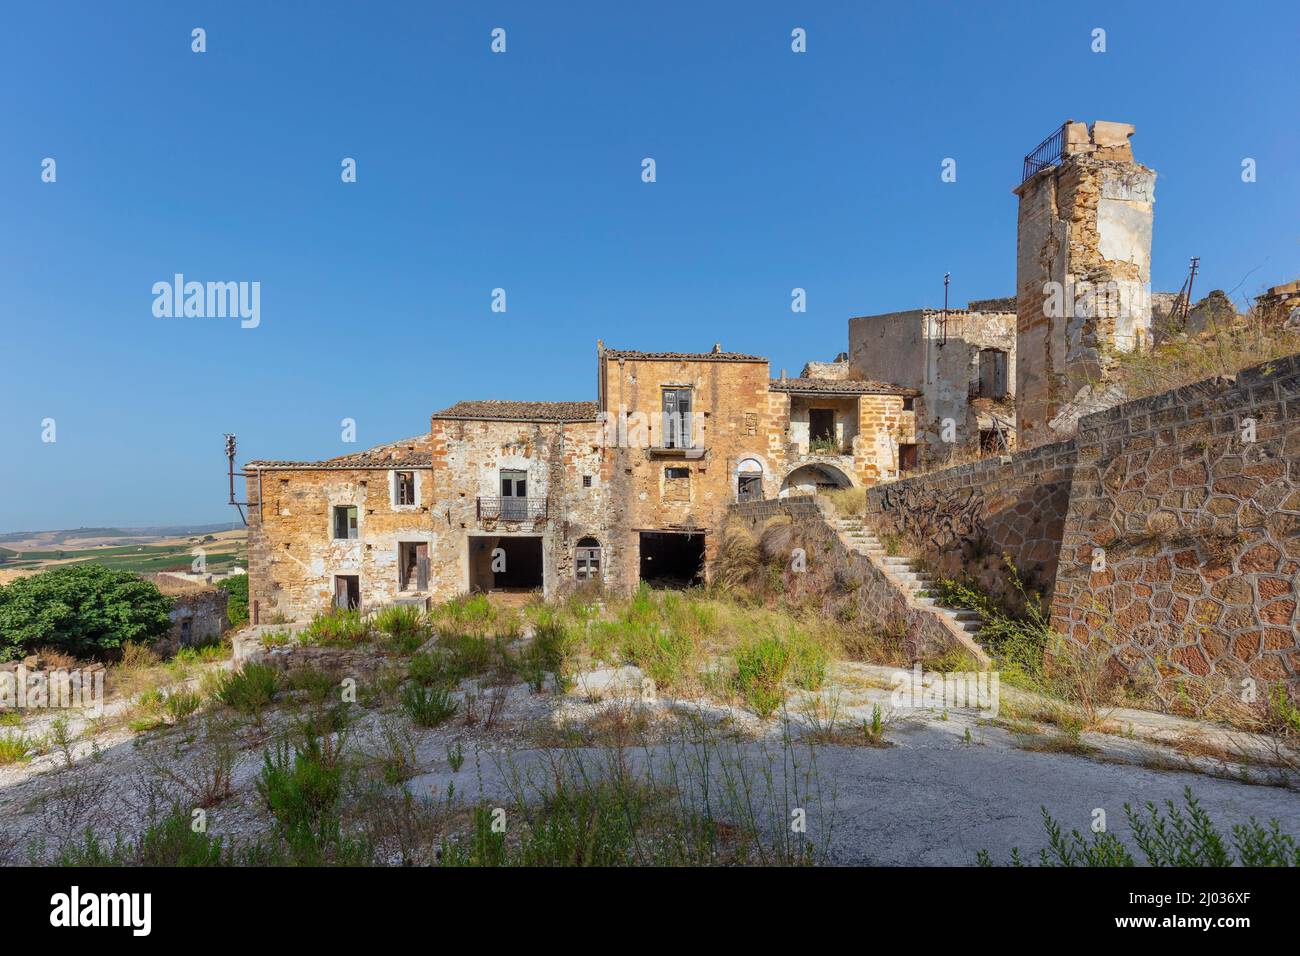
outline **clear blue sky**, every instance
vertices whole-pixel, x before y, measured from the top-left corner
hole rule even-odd
[[[1240,296],[1300,275],[1300,139],[1296,4],[973,4],[769,2],[531,3],[7,3],[0,32],[0,362],[0,530],[227,520],[222,432],[238,432],[242,459],[325,457],[425,431],[430,412],[461,399],[592,399],[596,338],[627,348],[754,351],[791,370],[845,348],[848,316],[941,303],[943,272],[952,272],[954,302],[1013,293],[1016,201],[1021,157],[1065,118],[1134,122],[1136,157],[1158,171],[1153,274],[1156,289],[1177,289],[1191,254],[1202,256],[1201,292],[1220,286]],[[235,319],[154,318],[151,286],[179,271],[191,279],[261,282],[261,327],[242,330]],[[807,288],[808,313],[790,313],[790,289]],[[357,159],[358,183],[340,183],[340,161]],[[508,313],[489,311],[492,288],[507,289]],[[507,54],[492,55],[489,32],[506,28]],[[340,442],[342,418],[357,420],[358,444]],[[790,52],[792,28],[807,29],[808,53]],[[191,53],[190,30],[206,28],[208,52]],[[957,183],[939,181],[944,157],[957,159]],[[658,182],[641,183],[641,159],[656,159]],[[1257,160],[1258,182],[1241,183],[1242,158]],[[57,183],[40,182],[43,158],[57,159]],[[1107,53],[1090,52],[1092,28],[1106,29]],[[40,441],[44,418],[56,419],[57,442]]]

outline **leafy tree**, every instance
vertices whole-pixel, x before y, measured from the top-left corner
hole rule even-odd
[[[16,658],[38,647],[52,647],[80,657],[99,655],[119,649],[124,642],[149,643],[170,631],[169,613],[173,602],[152,583],[134,574],[97,565],[82,565],[57,568],[0,586],[0,660]]]
[[[248,577],[245,573],[230,577],[218,582],[218,586],[227,590],[229,594],[227,611],[231,627],[238,628],[247,622],[249,617],[248,606]]]

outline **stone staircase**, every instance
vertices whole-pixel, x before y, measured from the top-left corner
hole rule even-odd
[[[932,591],[933,581],[929,575],[920,570],[915,561],[906,557],[889,555],[883,545],[859,518],[836,517],[831,524],[850,550],[866,557],[878,567],[905,593],[914,605],[928,608],[947,619],[975,642],[983,624],[983,619],[979,613],[973,610],[944,607],[939,604]]]

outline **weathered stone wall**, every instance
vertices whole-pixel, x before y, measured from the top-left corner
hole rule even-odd
[[[169,614],[172,625],[169,634],[155,643],[154,649],[161,653],[173,652],[183,646],[198,646],[219,640],[229,626],[228,611],[229,592],[223,588],[184,580],[162,573],[144,576],[155,584],[163,594],[172,598],[173,606]]]
[[[429,469],[401,469],[416,471],[417,505],[394,506],[392,493],[393,469],[378,466],[362,468],[264,468],[248,478],[250,615],[255,601],[261,619],[278,614],[294,620],[329,608],[334,600],[334,575],[358,575],[363,608],[374,608],[403,597],[428,597],[427,593],[401,592],[398,571],[398,542],[426,542],[433,553],[440,538],[429,517],[434,499]],[[358,538],[352,539],[333,538],[333,507],[346,505],[358,507]]]
[[[752,458],[762,466],[764,498],[778,496],[785,462],[779,446],[774,453],[770,437],[782,431],[789,420],[780,418],[780,404],[769,402],[767,361],[762,359],[624,358],[616,353],[602,357],[601,394],[604,412],[611,417],[644,415],[658,435],[662,414],[662,387],[690,387],[693,391],[696,446],[690,454],[644,447],[611,448],[608,526],[621,579],[634,583],[639,575],[640,531],[693,531],[705,534],[706,563],[716,554],[718,532],[727,508],[737,500],[737,470],[741,461]],[[670,479],[685,488],[668,493],[667,468],[688,468],[689,479]]]
[[[1116,351],[1130,350],[1150,341],[1150,258],[1155,172],[1135,162],[1128,140],[1134,129],[1128,125],[1098,121],[1090,128],[1081,122],[1066,124],[1062,159],[1019,185],[1016,298],[1018,319],[1016,406],[1018,439],[1021,447],[1059,440],[1072,434],[1074,419],[1052,424],[1065,405],[1083,400],[1085,392],[1104,390]]]
[[[1136,674],[1155,679],[1158,692],[1170,702],[1185,689],[1182,678],[1218,678],[1192,685],[1215,693],[1240,695],[1240,678],[1296,681],[1300,671],[1300,616],[1297,611],[1300,582],[1300,355],[1240,372],[1233,380],[1211,380],[1132,402],[1083,418],[1078,435],[1078,461],[1056,583],[1053,616],[1055,628],[1084,642],[1098,636],[1117,648],[1120,660]],[[1255,441],[1246,441],[1249,418],[1255,420]]]
[[[471,578],[471,539],[491,549],[504,537],[540,537],[543,551],[543,591],[550,596],[572,581],[577,540],[594,536],[604,550],[606,583],[618,587],[620,563],[611,563],[612,545],[606,533],[610,470],[603,451],[603,428],[598,422],[518,422],[434,419],[431,424],[435,546],[432,550],[433,599],[444,600],[472,589],[478,583]],[[500,473],[504,468],[526,472],[528,499],[545,503],[545,516],[512,521],[480,514],[478,500],[499,498]]]
[[[994,414],[1006,421],[1013,420],[1016,379],[1017,316],[1013,311],[948,310],[945,335],[942,311],[919,309],[902,312],[852,318],[849,323],[850,355],[855,372],[861,376],[919,390],[924,417],[916,419],[915,432],[922,447],[922,463],[941,463],[954,453],[978,445],[980,428],[991,428]],[[1005,352],[1007,367],[1007,395],[997,398],[980,396],[980,353],[987,348]],[[955,429],[951,437],[944,436],[944,422],[950,418]]]
[[[899,475],[899,445],[917,443],[916,412],[905,409],[905,401],[901,396],[887,395],[863,395],[858,399],[857,414],[857,432],[852,445],[854,474],[860,483],[868,487]]]
[[[866,518],[883,535],[896,535],[940,577],[970,581],[1014,607],[1020,603],[1002,556],[1009,556],[1027,587],[1048,598],[1052,592],[1068,506],[1075,458],[1073,443],[1061,442],[1014,454],[1007,459],[995,457],[871,488],[867,493]]]

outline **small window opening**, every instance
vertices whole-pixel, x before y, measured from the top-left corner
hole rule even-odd
[[[358,508],[354,506],[335,506],[333,510],[334,522],[334,539],[356,539],[358,535]]]
[[[412,505],[416,504],[415,483],[415,473],[411,471],[398,471],[396,475],[396,504],[401,505]]]

